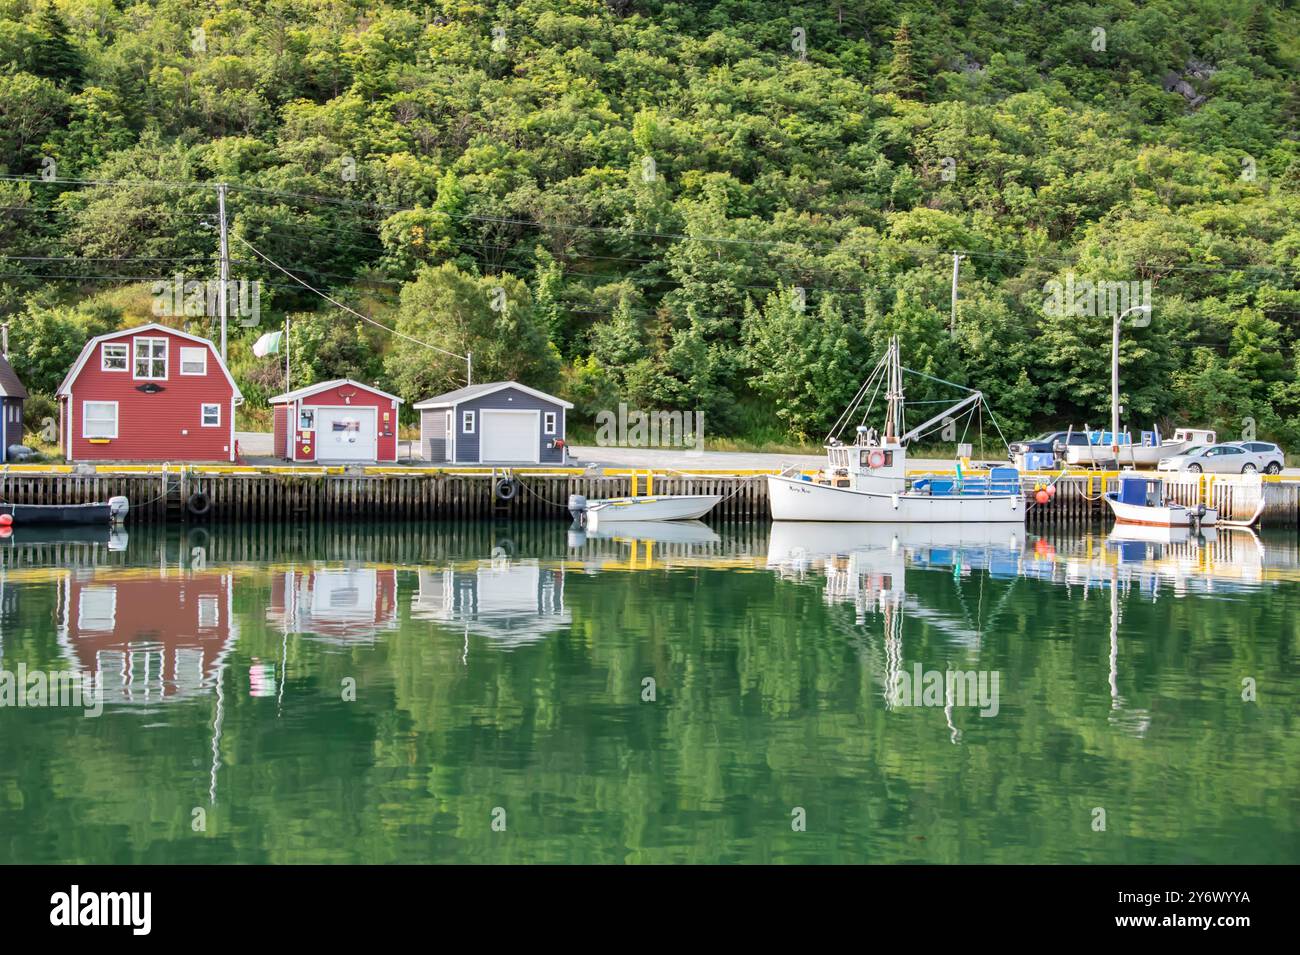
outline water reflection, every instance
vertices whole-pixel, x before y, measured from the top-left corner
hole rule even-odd
[[[105,540],[0,541],[0,648],[6,667],[72,668],[114,686],[102,719],[64,711],[0,708],[0,862],[856,861],[1021,862],[1284,861],[1295,854],[1296,789],[1277,767],[1296,763],[1294,644],[1300,574],[1295,535],[1028,534],[1019,529],[781,525],[617,526],[577,538],[561,523],[212,526],[202,533],[133,529],[125,551]],[[1001,673],[1001,709],[988,719],[944,688],[932,709],[907,707],[888,690],[916,668]],[[1087,807],[1122,804],[1115,839],[1088,830]],[[497,839],[483,820],[492,806],[509,806],[513,839]],[[1268,695],[1258,708],[1240,702],[1241,676],[1257,677]],[[789,806],[806,805],[817,826],[789,835]],[[207,839],[194,835],[188,813],[216,805]]]
[[[977,659],[986,635],[1001,625],[1015,599],[1008,585],[1025,578],[1061,587],[1085,600],[1094,592],[1108,592],[1110,604],[1109,691],[1114,721],[1141,735],[1151,723],[1147,711],[1130,706],[1120,689],[1124,608],[1131,599],[1236,592],[1300,578],[1300,554],[1291,535],[1265,540],[1247,530],[1204,532],[1133,527],[1079,535],[1032,535],[1017,527],[964,525],[864,525],[793,523],[714,529],[700,522],[613,525],[590,533],[545,524],[504,534],[485,526],[404,528],[395,554],[380,553],[395,537],[354,528],[313,541],[310,528],[268,539],[268,546],[325,553],[320,561],[284,560],[281,552],[260,553],[247,528],[203,530],[201,542],[146,529],[129,538],[94,529],[13,535],[0,546],[0,641],[20,615],[23,582],[53,582],[58,646],[66,664],[104,690],[106,704],[149,704],[193,698],[220,688],[222,671],[241,634],[234,594],[243,588],[265,596],[245,609],[280,636],[278,648],[248,657],[240,681],[249,698],[284,700],[291,636],[334,646],[375,646],[384,634],[418,622],[460,635],[465,664],[472,636],[491,649],[512,651],[571,629],[576,615],[566,596],[566,575],[625,571],[764,570],[797,585],[818,585],[826,606],[850,606],[855,626],[879,633],[879,641],[861,648],[884,698],[902,670],[907,620],[942,638],[946,659]],[[434,560],[410,557],[441,552]]]
[[[503,552],[487,560],[449,565],[442,568],[418,568],[418,589],[411,599],[412,619],[433,621],[442,624],[461,624],[466,635],[472,634],[489,638],[499,647],[509,649],[544,639],[549,633],[572,624],[572,617],[564,605],[564,568],[545,567],[536,559],[512,559]]]
[[[66,572],[56,579],[56,629],[64,657],[83,678],[103,691],[105,703],[152,703],[195,696],[212,687],[240,632],[232,610],[233,575],[230,571],[193,573],[173,569],[100,567]]]
[[[307,566],[275,571],[271,576],[271,591],[266,621],[285,634],[305,634],[328,643],[345,644],[373,641],[379,632],[397,628],[397,570],[392,568],[317,566]]]

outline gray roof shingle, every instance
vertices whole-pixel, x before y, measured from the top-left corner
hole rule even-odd
[[[26,399],[29,394],[9,362],[5,357],[0,356],[0,395],[7,397]]]

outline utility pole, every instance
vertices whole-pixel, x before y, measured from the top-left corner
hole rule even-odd
[[[1120,331],[1123,319],[1131,313],[1141,311],[1150,312],[1151,305],[1136,305],[1116,315],[1113,322],[1112,337],[1111,400],[1112,451],[1118,455],[1119,444],[1120,414],[1119,391],[1119,359]]]
[[[220,183],[217,187],[218,193],[220,244],[220,296],[219,303],[220,325],[220,352],[223,363],[227,361],[228,286],[229,282],[229,253],[226,208],[226,183]]]
[[[0,353],[7,361],[9,354],[9,324],[6,322],[0,325]]]
[[[467,352],[466,358],[467,364],[467,386],[472,384],[472,352]]]
[[[957,312],[958,292],[959,263],[965,256],[954,252],[953,259],[951,302],[950,334],[955,335],[956,316]]]

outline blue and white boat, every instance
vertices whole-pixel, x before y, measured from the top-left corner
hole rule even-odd
[[[838,522],[919,523],[1023,523],[1026,514],[1018,469],[1011,467],[994,467],[986,478],[964,476],[958,463],[953,476],[930,475],[908,478],[906,445],[963,412],[972,412],[985,404],[981,391],[965,389],[967,396],[913,428],[904,431],[904,399],[898,343],[896,337],[836,426],[826,446],[827,465],[815,474],[785,473],[768,477],[769,499],[773,520]],[[883,435],[863,424],[857,425],[854,444],[843,444],[833,436],[853,416],[873,386],[886,388],[887,411]]]

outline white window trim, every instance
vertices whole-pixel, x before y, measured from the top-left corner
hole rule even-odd
[[[186,376],[206,376],[208,365],[208,348],[203,346],[182,346],[180,349],[180,365],[179,374]],[[187,352],[197,352],[201,354],[203,367],[201,371],[193,371],[189,372],[185,371],[186,355]]]
[[[214,428],[221,427],[221,402],[202,402],[200,408],[201,427]],[[209,423],[206,419],[206,409],[211,408],[216,409],[217,420],[213,423]]]
[[[472,410],[466,410],[462,412],[462,432],[466,434],[474,434],[476,431],[476,424],[477,420],[476,411]]]
[[[169,379],[169,340],[163,337],[139,336],[133,339],[131,369],[134,380],[157,381],[164,381]],[[140,344],[145,342],[162,342],[164,346],[162,358],[163,372],[162,376],[144,375],[136,374],[136,363],[139,358],[137,351]],[[152,363],[153,359],[151,355],[149,359]]]
[[[125,373],[131,371],[132,351],[130,346],[124,342],[106,342],[101,345],[101,371],[112,373]],[[122,349],[124,365],[120,368],[111,368],[107,366],[107,350],[111,349]]]
[[[543,422],[544,434],[549,435],[556,435],[558,426],[558,414],[552,411],[543,413]]]
[[[82,439],[114,439],[118,438],[120,430],[119,402],[115,401],[82,401]],[[90,416],[87,412],[88,405],[98,405],[113,406],[114,412],[113,433],[109,435],[90,435],[86,433],[86,426]]]

